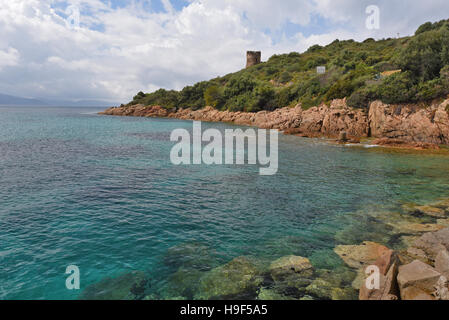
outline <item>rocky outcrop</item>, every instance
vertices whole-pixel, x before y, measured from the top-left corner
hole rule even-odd
[[[415,105],[386,105],[379,101],[372,102],[369,109],[369,117],[371,136],[377,138],[382,138],[397,139],[408,142],[418,142],[436,144],[449,144],[449,114],[448,109],[449,103],[449,99],[440,104],[433,104],[425,108]]]
[[[345,263],[350,267],[356,269],[360,269],[366,266],[374,263],[384,254],[390,250],[387,247],[373,242],[365,242],[360,245],[343,245],[337,246],[334,250],[336,254],[340,256]]]
[[[398,274],[398,268],[400,264],[400,260],[397,253],[392,250],[388,250],[383,253],[376,261],[373,265],[377,267],[379,271],[379,288],[368,288],[366,285],[367,269],[364,273],[365,277],[360,288],[359,296],[359,300],[398,300],[398,293],[399,293],[396,279]]]
[[[439,281],[442,275],[429,265],[417,260],[416,260],[411,263],[400,267],[397,279],[399,286],[402,300],[435,300],[433,293],[435,292],[435,288]]]
[[[448,250],[441,250],[437,256],[435,260],[435,269],[448,279],[449,279],[449,254]]]
[[[263,111],[256,113],[220,111],[211,107],[207,107],[199,110],[185,109],[169,110],[159,106],[152,106],[136,105],[111,108],[101,113],[105,115],[151,117],[166,117],[190,120],[217,122],[228,122],[240,125],[254,126],[266,129],[277,129],[289,134],[293,134],[306,137],[318,137],[323,136],[341,139],[343,132],[345,137],[345,142],[357,142],[359,138],[370,137],[377,138],[376,144],[387,146],[405,148],[430,149],[435,148],[440,144],[449,144],[449,99],[441,103],[436,103],[426,107],[414,105],[390,105],[377,101],[371,103],[368,111],[348,107],[345,99],[335,99],[328,105],[324,104],[304,110],[301,106],[281,108],[271,112]]]
[[[353,287],[359,289],[359,300],[449,300],[449,228],[445,226],[447,218],[449,211],[449,202],[447,199],[425,205],[411,204],[404,204],[401,212],[381,212],[371,215],[376,219],[369,222],[390,228],[390,239],[381,242],[391,244],[396,250],[390,249],[383,245],[373,242],[364,242],[360,245],[339,245],[333,250],[347,266],[357,271],[358,275],[352,283]],[[321,291],[316,291],[316,286],[310,286],[313,290],[306,293],[314,292],[316,296]],[[323,288],[327,284],[322,282]],[[378,272],[377,277],[373,272]]]
[[[430,232],[423,235],[415,241],[413,245],[410,249],[415,249],[421,252],[430,261],[434,261],[440,252],[445,250],[449,250],[449,228],[445,228],[436,232]]]

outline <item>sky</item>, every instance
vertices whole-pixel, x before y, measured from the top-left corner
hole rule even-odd
[[[372,37],[376,39],[412,35],[421,23],[449,18],[449,1],[443,0],[250,0],[16,0],[0,0],[0,93],[32,98],[75,100],[97,99],[116,102],[128,102],[139,91],[150,92],[160,88],[171,89],[181,89],[185,86],[240,70],[246,65],[246,50],[260,50],[264,61],[274,54],[304,51],[313,44],[325,45],[336,39],[353,39],[359,41]],[[374,5],[379,9],[377,13],[366,9]],[[372,24],[377,16],[378,25]]]

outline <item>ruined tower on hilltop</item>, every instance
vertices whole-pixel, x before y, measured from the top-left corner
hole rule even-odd
[[[247,51],[247,61],[246,68],[256,65],[261,63],[261,51]]]

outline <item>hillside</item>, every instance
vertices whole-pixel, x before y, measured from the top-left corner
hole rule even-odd
[[[211,106],[220,110],[256,112],[263,110],[272,110],[301,103],[304,109],[323,103],[328,103],[334,99],[348,98],[348,106],[366,109],[371,101],[380,100],[385,103],[412,103],[423,102],[445,97],[449,94],[449,19],[434,23],[427,23],[419,27],[414,36],[395,39],[387,39],[381,40],[367,39],[361,43],[352,40],[342,41],[337,40],[324,47],[317,45],[311,47],[302,54],[296,52],[272,56],[268,61],[241,71],[186,87],[180,91],[168,91],[163,89],[147,94],[140,91],[128,105],[159,105],[167,109],[176,109],[183,108],[200,109],[206,106]],[[317,66],[326,66],[326,74],[317,74]]]

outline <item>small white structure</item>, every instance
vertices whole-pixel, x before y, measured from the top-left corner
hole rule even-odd
[[[318,66],[317,69],[317,74],[325,74],[326,72],[326,67],[324,66]]]

